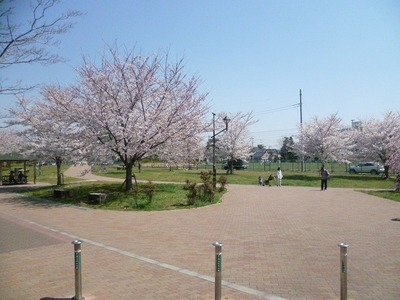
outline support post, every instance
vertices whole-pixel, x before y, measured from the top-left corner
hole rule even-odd
[[[216,146],[215,147],[216,140],[216,136],[221,133],[225,131],[228,131],[228,124],[230,120],[225,116],[223,119],[224,122],[226,127],[220,131],[216,133],[215,130],[215,118],[216,114],[215,113],[211,113],[213,114],[213,122],[212,120],[213,128],[212,143],[212,147],[213,153],[212,151],[213,167],[212,178],[213,190],[217,189],[216,188],[216,177],[217,173],[216,168],[216,156],[215,152]]]
[[[215,150],[216,146],[215,145],[216,141],[215,126],[215,113],[213,113],[213,128],[212,145],[212,152],[213,170],[212,174],[213,172],[212,180],[213,190],[217,189],[216,188],[216,173],[217,175],[216,168],[216,157]]]
[[[86,299],[82,296],[82,284],[81,263],[81,244],[84,242],[80,240],[75,240],[71,243],[74,245],[74,249],[75,273],[75,295],[73,299],[76,300],[82,300]]]
[[[340,300],[347,300],[347,252],[348,244],[343,243],[337,244],[340,248],[340,267],[341,271],[340,280]]]
[[[215,300],[221,300],[222,295],[221,291],[222,287],[222,249],[223,243],[218,242],[212,243],[215,247]]]

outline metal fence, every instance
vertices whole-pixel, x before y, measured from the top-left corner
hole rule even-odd
[[[303,171],[308,172],[318,172],[321,168],[323,164],[320,162],[271,162],[265,163],[261,162],[249,162],[247,170],[256,171],[268,171],[272,172],[276,171],[279,166],[283,171],[298,172],[302,172],[302,163],[303,165]],[[178,169],[201,170],[212,170],[212,164],[201,163],[194,165],[182,164],[174,165],[170,165],[163,163],[143,163],[141,167],[148,168],[163,168]],[[349,168],[349,164],[333,162],[324,165],[330,172],[343,173],[347,173]],[[215,167],[220,170],[224,168],[224,163],[217,163]]]

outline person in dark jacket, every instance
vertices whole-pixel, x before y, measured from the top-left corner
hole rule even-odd
[[[327,189],[327,185],[328,179],[330,174],[328,170],[323,167],[322,167],[320,171],[321,183],[321,190],[325,190]]]

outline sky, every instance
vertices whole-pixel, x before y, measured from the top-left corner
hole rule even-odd
[[[352,120],[371,118],[381,119],[386,111],[399,111],[400,103],[400,0],[302,0],[239,0],[235,1],[209,0],[121,0],[109,1],[87,0],[67,0],[56,7],[50,12],[56,15],[69,10],[78,10],[84,13],[69,32],[59,37],[60,44],[50,49],[65,58],[66,62],[48,66],[33,65],[15,66],[3,70],[1,75],[10,81],[19,80],[28,84],[54,84],[67,86],[77,81],[75,69],[81,65],[84,56],[98,62],[108,45],[114,45],[146,55],[168,52],[171,60],[185,59],[185,73],[202,78],[201,91],[208,93],[207,101],[210,106],[210,121],[213,113],[253,112],[255,119],[259,121],[250,127],[253,146],[261,144],[270,148],[280,148],[283,137],[296,135],[301,116],[304,124],[316,117],[321,118],[337,113],[345,125],[350,126]],[[14,96],[0,95],[0,109],[3,111],[17,103]],[[28,10],[18,0],[15,17],[22,22],[26,19]],[[300,114],[300,89],[302,94],[302,114]]]

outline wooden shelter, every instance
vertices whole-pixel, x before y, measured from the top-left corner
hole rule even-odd
[[[18,170],[22,172],[24,176],[28,176],[28,172],[27,165],[28,163],[32,163],[33,169],[33,183],[36,184],[36,179],[37,175],[36,172],[37,160],[29,159],[10,158],[8,159],[0,158],[0,185],[3,185],[7,183],[10,184],[9,180],[10,172],[14,172],[16,175]],[[23,164],[23,168],[12,168],[13,163],[14,164]],[[8,174],[5,174],[4,170],[8,170]]]

